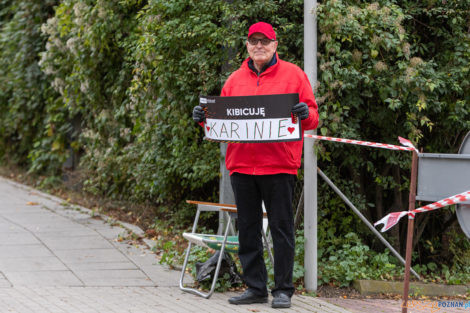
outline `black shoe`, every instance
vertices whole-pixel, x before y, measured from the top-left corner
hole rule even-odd
[[[249,289],[247,289],[244,293],[239,296],[232,297],[227,301],[231,304],[236,304],[234,305],[244,304],[263,303],[267,303],[268,301],[268,295],[260,296],[256,294],[255,294],[253,290]]]
[[[291,298],[285,293],[281,292],[277,292],[274,296],[272,302],[272,308],[290,308],[291,306]]]

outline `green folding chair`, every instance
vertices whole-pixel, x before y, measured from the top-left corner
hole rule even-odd
[[[237,212],[235,205],[204,202],[189,200],[186,201],[188,203],[197,205],[196,215],[193,224],[192,231],[189,233],[183,233],[183,237],[189,241],[188,246],[180,277],[179,288],[183,291],[191,293],[208,299],[214,292],[220,269],[224,252],[237,253],[239,248],[238,236],[233,235],[229,236],[229,232],[234,233],[234,229],[231,221],[236,218]],[[220,254],[217,263],[210,291],[206,293],[194,288],[184,286],[184,278],[191,250],[193,244],[209,248],[216,250],[220,250]],[[223,235],[206,234],[196,233],[198,223],[201,212],[225,212],[228,216],[227,223]],[[265,230],[263,230],[262,235],[271,263],[274,264],[271,248]],[[263,216],[266,220],[267,218],[266,212],[263,212]]]

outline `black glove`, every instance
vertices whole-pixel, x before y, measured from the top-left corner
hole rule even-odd
[[[307,119],[309,116],[309,109],[307,104],[302,102],[295,104],[292,108],[292,112],[293,114],[298,116],[301,120]]]
[[[193,120],[198,123],[205,122],[206,119],[204,110],[203,110],[202,106],[198,105],[194,107],[193,112]]]

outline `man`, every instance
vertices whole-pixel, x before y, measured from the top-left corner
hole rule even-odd
[[[302,141],[292,141],[288,142],[262,143],[228,143],[225,164],[230,172],[238,213],[239,243],[239,256],[243,269],[243,276],[248,288],[242,295],[230,298],[228,303],[237,304],[266,303],[268,297],[267,284],[267,274],[263,257],[262,228],[262,200],[265,204],[274,248],[274,271],[275,287],[272,291],[272,308],[287,308],[291,306],[291,298],[294,292],[292,277],[293,272],[295,239],[292,200],[296,175],[301,163]],[[298,93],[300,102],[292,107],[292,114],[301,119],[302,130],[316,129],[318,122],[317,106],[311,86],[305,73],[294,64],[281,60],[276,51],[278,45],[275,32],[270,24],[258,21],[249,28],[246,46],[249,56],[238,70],[231,74],[222,89],[221,96],[238,96]],[[206,120],[202,106],[196,106],[193,111],[193,119],[200,123]]]

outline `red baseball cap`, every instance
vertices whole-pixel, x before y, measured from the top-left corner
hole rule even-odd
[[[276,34],[273,28],[270,24],[263,22],[258,22],[250,26],[248,33],[248,38],[255,33],[261,33],[265,35],[268,39],[276,39]]]

